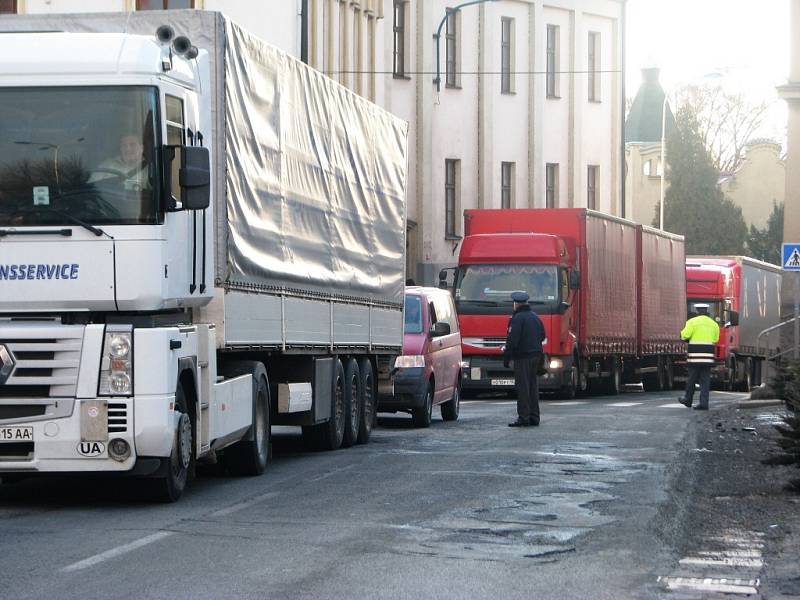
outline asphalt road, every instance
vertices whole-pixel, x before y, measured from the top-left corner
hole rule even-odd
[[[711,413],[692,412],[675,402],[676,393],[650,394],[632,392],[616,397],[543,402],[541,427],[520,429],[506,427],[515,415],[515,402],[504,400],[465,400],[457,423],[445,423],[436,417],[428,430],[411,429],[410,417],[383,415],[369,445],[328,453],[305,453],[295,430],[282,428],[275,436],[275,460],[263,477],[242,479],[206,474],[193,481],[180,503],[169,505],[147,503],[132,482],[121,480],[32,480],[0,487],[0,598],[336,598],[341,599],[372,598],[647,598],[676,597],[658,577],[676,574],[665,567],[675,562],[677,548],[685,545],[686,528],[663,527],[675,481],[675,460],[695,430],[742,394],[713,393]]]

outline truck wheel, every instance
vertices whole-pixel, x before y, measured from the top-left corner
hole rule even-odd
[[[576,362],[570,369],[569,380],[567,384],[561,387],[557,393],[557,397],[561,399],[571,400],[575,398],[576,396],[579,385],[579,376],[580,378],[579,369]]]
[[[357,443],[362,444],[368,443],[375,420],[376,409],[375,386],[372,365],[369,359],[365,359],[360,360],[359,367],[363,400],[363,411],[358,432]]]
[[[419,428],[426,428],[430,426],[432,418],[432,402],[433,390],[429,381],[426,391],[423,406],[412,410],[412,422],[414,427]]]
[[[361,380],[357,361],[352,357],[346,364],[344,384],[345,424],[343,436],[342,447],[350,447],[355,444],[357,439],[363,414],[363,395],[361,385]]]
[[[752,387],[752,362],[750,359],[746,359],[743,364],[742,369],[744,370],[742,379],[739,383],[738,387],[739,391],[746,392],[750,392]]]
[[[441,405],[441,414],[443,421],[455,421],[458,419],[460,408],[460,383],[458,380],[455,385],[453,395],[451,400]]]
[[[619,395],[622,388],[621,371],[618,360],[615,358],[612,358],[609,367],[609,376],[606,383],[605,390],[608,395]]]
[[[174,433],[173,444],[170,457],[166,461],[166,474],[152,481],[154,499],[163,502],[174,502],[178,500],[185,489],[189,473],[194,464],[194,444],[192,426],[188,411],[186,399],[182,384],[179,382],[176,389],[175,400],[175,411],[179,413],[178,424]]]
[[[674,373],[672,361],[668,359],[664,361],[663,368],[664,376],[663,374],[664,386],[664,390],[672,390],[675,388]]]
[[[251,374],[253,378],[253,396],[254,400],[252,434],[253,440],[242,440],[224,450],[224,460],[226,468],[231,474],[238,475],[252,476],[259,475],[265,471],[271,458],[270,394],[266,369],[262,363],[255,361],[237,361],[227,366],[225,370],[225,376],[230,378],[247,374]]]
[[[303,428],[303,438],[312,449],[327,451],[335,450],[341,447],[344,436],[346,414],[345,413],[345,373],[341,360],[337,359],[334,366],[331,395],[331,416],[327,422],[312,426]]]

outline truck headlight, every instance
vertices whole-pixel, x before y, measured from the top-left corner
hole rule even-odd
[[[410,368],[425,367],[425,361],[424,356],[420,355],[404,355],[396,357],[395,362],[395,368]]]
[[[115,325],[106,327],[100,371],[99,388],[99,396],[130,396],[132,392],[132,363],[133,357],[132,346],[133,342],[132,333],[132,326],[123,326]]]
[[[558,370],[563,368],[564,364],[562,359],[558,358],[552,358],[549,362],[549,369],[552,370]]]

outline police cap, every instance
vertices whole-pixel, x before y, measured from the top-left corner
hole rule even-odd
[[[511,294],[511,298],[513,302],[522,303],[528,302],[529,298],[529,294],[524,291],[516,291]]]

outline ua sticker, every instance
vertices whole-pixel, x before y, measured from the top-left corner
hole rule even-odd
[[[82,455],[88,457],[96,457],[102,455],[105,451],[105,445],[100,442],[81,442],[78,447],[78,452]]]

